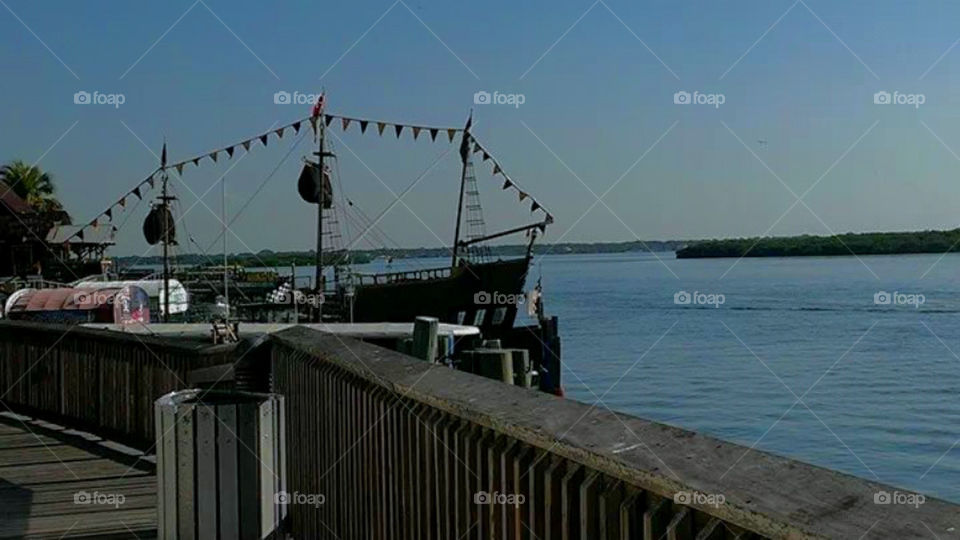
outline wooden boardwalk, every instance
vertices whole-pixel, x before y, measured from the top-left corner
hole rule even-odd
[[[141,458],[135,451],[57,426],[3,412],[0,416],[0,538],[58,538],[81,537],[112,538],[155,538],[157,505],[156,482],[153,463]]]

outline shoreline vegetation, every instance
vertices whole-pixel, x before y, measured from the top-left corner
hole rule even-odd
[[[829,236],[799,235],[801,236],[700,240],[648,241],[544,244],[535,246],[533,254],[591,254],[645,252],[675,252],[678,259],[705,258],[832,256],[937,253],[960,251],[960,228],[950,230],[934,231],[851,233]],[[256,253],[236,253],[228,255],[228,264],[245,267],[269,267],[310,266],[314,265],[314,251],[282,251],[262,250]],[[440,258],[451,256],[449,248],[418,247],[351,251],[350,260],[353,264],[365,264],[377,259]],[[182,254],[177,257],[177,264],[192,266],[213,266],[223,264],[220,255]],[[113,258],[122,267],[156,265],[162,262],[160,257],[142,257],[127,256]],[[526,251],[526,245],[488,246],[493,256],[522,256]],[[333,264],[336,256],[331,254],[325,256],[326,264]]]
[[[960,229],[905,232],[886,232],[854,233],[826,236],[800,235],[802,236],[726,239],[692,242],[676,252],[676,258],[767,257],[831,256],[941,253],[960,251]]]

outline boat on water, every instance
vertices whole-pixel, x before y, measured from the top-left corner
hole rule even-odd
[[[326,109],[325,97],[321,95],[307,118],[213,152],[168,164],[165,143],[159,168],[127,194],[118,203],[125,208],[126,196],[141,197],[159,181],[160,191],[142,227],[147,243],[161,246],[163,267],[149,275],[122,268],[104,275],[99,286],[104,287],[150,279],[157,291],[149,296],[158,299],[152,322],[197,321],[198,309],[204,318],[218,310],[201,311],[213,303],[224,308],[223,318],[242,322],[335,323],[410,323],[418,317],[432,317],[443,323],[478,328],[483,341],[470,340],[471,349],[525,350],[538,377],[540,390],[562,394],[558,318],[546,314],[541,283],[526,291],[535,240],[553,223],[553,217],[532,195],[521,189],[471,132],[472,114],[463,128],[416,126],[330,114]],[[305,158],[297,182],[297,191],[304,202],[317,207],[315,270],[312,282],[304,286],[297,283],[295,267],[288,278],[274,269],[246,271],[227,264],[226,254],[222,265],[209,264],[188,268],[172,263],[177,245],[177,222],[171,202],[177,199],[169,189],[168,178],[173,169],[180,175],[187,165],[199,166],[224,154],[229,158],[242,146],[247,152],[258,139],[265,147],[271,135],[281,139],[286,128],[298,133],[309,124],[317,149]],[[390,126],[399,139],[405,129],[416,139],[420,134],[454,144],[459,136],[460,176],[450,263],[435,268],[359,273],[351,262],[350,247],[342,245],[338,218],[354,204],[334,191],[337,156],[328,145],[327,131],[335,121],[345,132],[352,123],[364,133],[375,125],[380,135]],[[493,175],[504,177],[503,190],[513,189],[538,217],[534,222],[487,234],[473,160],[474,154],[493,164]],[[513,235],[525,235],[526,252],[520,257],[503,258],[490,255],[489,243]],[[95,229],[111,219],[117,203],[91,222]],[[188,292],[190,309],[179,309],[188,301],[170,288],[173,281]],[[84,240],[85,227],[63,241]],[[518,324],[524,309],[530,324]]]

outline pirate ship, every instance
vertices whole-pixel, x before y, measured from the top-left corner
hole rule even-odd
[[[258,141],[263,146],[292,130],[297,136],[312,133],[316,149],[304,158],[296,188],[303,202],[316,206],[316,229],[315,269],[312,282],[303,288],[297,285],[295,269],[290,279],[263,280],[267,286],[280,285],[260,299],[247,299],[236,302],[226,313],[235,313],[240,320],[261,321],[263,312],[294,308],[295,321],[324,323],[341,322],[410,322],[419,316],[432,316],[446,323],[477,326],[490,346],[527,350],[540,378],[540,389],[560,392],[560,341],[557,318],[546,316],[540,282],[527,294],[525,290],[535,241],[554,220],[546,208],[516,183],[472,133],[472,112],[463,128],[416,126],[327,113],[325,99],[321,94],[308,117],[226,147],[185,160],[168,164],[165,143],[159,168],[87,226],[97,228],[112,220],[117,204],[125,209],[128,196],[140,198],[160,180],[160,192],[143,227],[147,242],[163,246],[162,298],[169,299],[168,283],[176,276],[190,288],[187,272],[170,267],[171,247],[177,245],[176,224],[170,205],[177,199],[168,188],[169,173],[183,174],[184,169],[226,156],[229,160],[240,147],[249,152]],[[389,128],[399,140],[404,132],[455,145],[459,137],[460,170],[456,217],[449,264],[434,268],[389,272],[359,273],[350,265],[350,247],[342,245],[338,217],[353,206],[334,191],[337,156],[328,145],[328,130],[338,126],[345,132],[353,125],[363,133],[375,128],[380,136]],[[528,224],[487,233],[473,160],[475,155],[492,166],[493,176],[503,180],[502,189],[515,191],[520,203],[528,203],[536,219]],[[493,258],[488,243],[512,235],[526,235],[526,254],[515,258]],[[199,304],[198,297],[217,290],[207,282],[191,290],[191,304]],[[529,324],[517,324],[519,311],[526,307]],[[223,294],[228,297],[231,285],[224,273]],[[369,223],[359,238],[378,225],[368,218]],[[306,297],[320,300],[300,304],[297,299]],[[171,313],[168,306],[161,306],[161,314]],[[83,238],[83,226],[77,233]],[[227,226],[224,214],[224,236]]]

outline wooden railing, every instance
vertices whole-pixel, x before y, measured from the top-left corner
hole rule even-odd
[[[893,538],[958,538],[960,506],[928,497],[915,507],[903,504],[913,493],[713,439],[703,435],[480,378],[362,343],[295,327],[273,336],[272,362],[274,390],[286,396],[287,418],[288,493],[324,504],[292,504],[289,509],[291,533],[298,538],[572,539]],[[884,493],[891,494],[891,504],[883,504]]]
[[[536,539],[601,539],[892,538],[958,538],[960,506],[660,424],[466,374],[353,340],[296,327],[270,337],[270,357],[229,375],[239,384],[253,388],[265,385],[284,396],[288,529],[295,538]],[[245,354],[239,348],[87,329],[0,321],[0,401],[5,408],[29,410],[73,428],[87,428],[141,448],[150,448],[154,437],[154,400],[169,391],[187,387],[190,375],[204,374],[215,380]]]
[[[188,372],[233,362],[235,345],[213,346],[181,340],[163,339],[148,335],[125,334],[81,327],[8,321],[1,321],[0,326],[0,404],[0,410],[14,409],[61,421],[71,426],[90,430],[142,449],[151,448],[154,440],[153,401],[171,391],[187,388]]]

